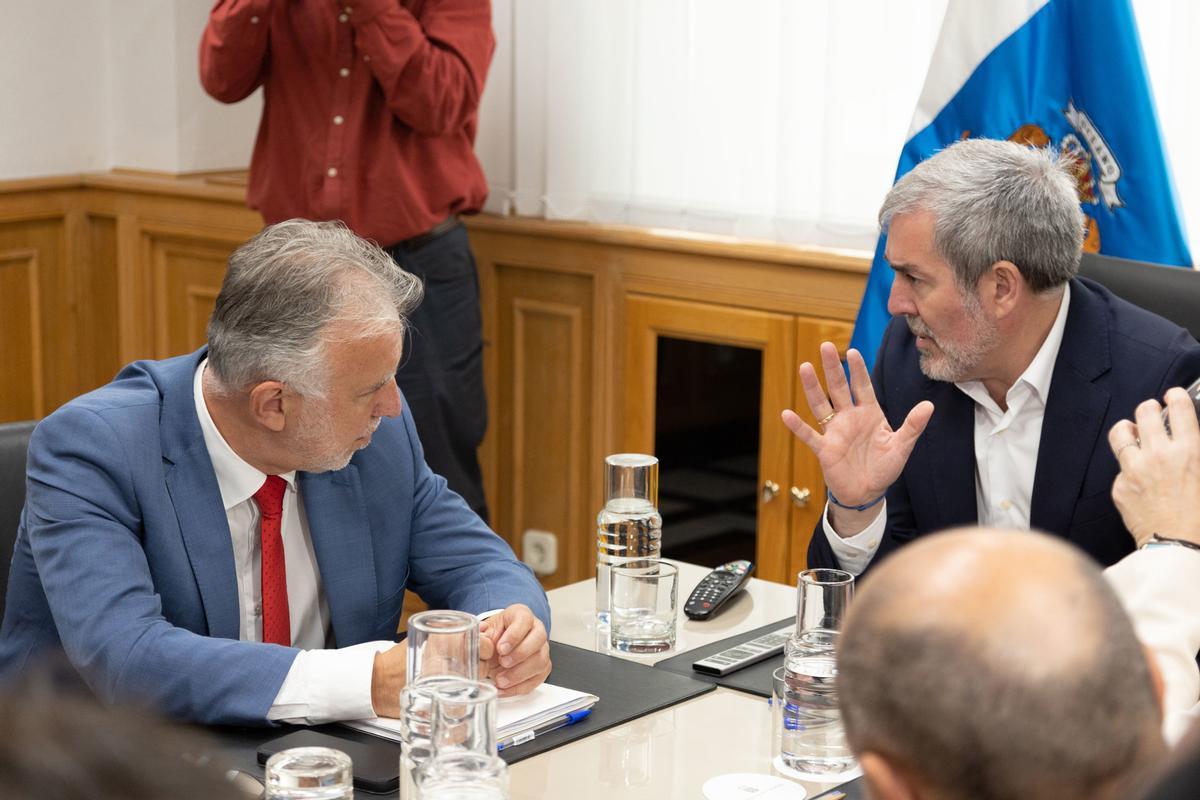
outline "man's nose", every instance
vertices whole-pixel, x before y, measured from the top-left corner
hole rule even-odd
[[[901,277],[896,276],[893,280],[887,303],[887,310],[892,316],[903,315],[916,315],[916,310],[911,297],[911,293]]]
[[[396,417],[401,413],[402,407],[401,393],[394,378],[381,388],[382,396],[377,400],[375,417]]]

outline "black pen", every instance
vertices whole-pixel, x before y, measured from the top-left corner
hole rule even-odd
[[[576,723],[588,717],[593,709],[588,708],[578,711],[570,712],[547,722],[535,728],[501,740],[496,747],[498,751],[531,741],[538,736]]]

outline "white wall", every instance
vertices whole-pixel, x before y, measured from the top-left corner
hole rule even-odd
[[[207,97],[199,84],[197,48],[210,5],[204,0],[0,0],[0,173],[0,179],[41,176],[124,167],[170,172],[182,172],[245,167],[248,163],[262,101],[258,93],[237,105],[227,107]]]
[[[107,82],[107,3],[91,0],[0,0],[0,117],[0,178],[26,177],[102,169],[108,167]]]

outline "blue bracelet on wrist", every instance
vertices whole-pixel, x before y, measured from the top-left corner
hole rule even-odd
[[[860,505],[847,505],[842,503],[833,495],[831,491],[827,489],[827,498],[829,502],[838,507],[846,510],[855,511],[864,511],[880,503],[886,497],[886,493],[867,503]]]

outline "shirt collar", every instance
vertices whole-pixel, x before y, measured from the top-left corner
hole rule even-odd
[[[1010,400],[1023,383],[1044,405],[1048,397],[1054,368],[1063,338],[1070,304],[1070,287],[1068,283],[1063,285],[1063,293],[1055,320],[1043,343],[1027,367],[1010,388],[1007,395]],[[983,385],[982,381],[955,382],[958,388],[978,403],[990,406],[994,404]]]
[[[224,508],[228,510],[248,500],[262,487],[267,475],[245,461],[232,449],[216,427],[207,408],[203,393],[203,376],[208,359],[202,359],[194,374],[194,401],[205,444],[215,472]],[[295,492],[295,470],[280,475]]]

